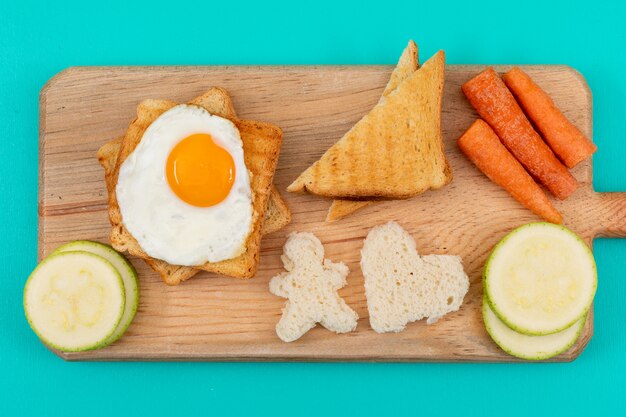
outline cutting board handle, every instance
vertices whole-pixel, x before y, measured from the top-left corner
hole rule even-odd
[[[611,192],[607,193],[598,193],[600,212],[598,215],[599,226],[598,231],[598,237],[622,238],[626,238],[626,192]]]

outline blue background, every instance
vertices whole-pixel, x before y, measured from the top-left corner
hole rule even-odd
[[[144,415],[309,415],[354,414],[487,415],[499,413],[506,415],[575,415],[599,412],[626,415],[626,333],[623,326],[626,315],[626,240],[595,240],[600,282],[596,298],[595,335],[585,352],[572,364],[356,364],[66,363],[47,350],[31,332],[24,318],[21,301],[24,282],[36,262],[37,208],[38,90],[57,72],[71,65],[205,64],[392,64],[409,38],[417,40],[423,58],[441,48],[446,50],[448,63],[486,63],[569,64],[586,76],[594,95],[594,137],[600,149],[594,158],[597,191],[626,191],[624,135],[626,81],[624,6],[602,6],[597,2],[560,1],[556,2],[407,2],[347,3],[319,0],[310,5],[295,2],[248,4],[228,1],[121,2],[56,2],[36,3],[0,0],[0,187],[2,236],[0,243],[1,286],[0,291],[0,416]]]

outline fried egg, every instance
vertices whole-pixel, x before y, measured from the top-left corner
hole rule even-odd
[[[116,193],[124,225],[148,255],[175,265],[196,266],[207,262],[216,262],[236,257],[244,252],[246,241],[251,231],[254,212],[249,174],[244,161],[243,145],[238,129],[231,121],[212,114],[198,106],[182,104],[172,108],[161,115],[146,129],[140,142],[120,167]]]

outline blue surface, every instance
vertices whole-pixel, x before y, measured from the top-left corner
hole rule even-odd
[[[0,298],[0,416],[223,415],[362,415],[386,413],[432,415],[579,415],[595,413],[626,415],[626,334],[623,323],[626,316],[626,240],[595,240],[600,281],[595,306],[595,335],[585,352],[572,364],[276,364],[142,363],[65,363],[47,350],[29,329],[22,311],[22,287],[36,260],[38,91],[57,72],[71,65],[164,64],[392,64],[409,38],[417,40],[423,59],[442,47],[447,53],[448,63],[555,63],[573,65],[587,78],[594,95],[594,136],[600,150],[594,158],[596,190],[604,191],[626,190],[624,134],[626,83],[623,73],[626,66],[624,6],[599,6],[600,2],[467,2],[379,2],[369,5],[359,2],[318,1],[309,6],[295,2],[227,5],[232,1],[164,2],[48,2],[0,1],[0,192],[3,237],[0,242],[0,261],[4,268]]]

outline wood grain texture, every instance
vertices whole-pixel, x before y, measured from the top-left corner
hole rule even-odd
[[[406,201],[388,201],[372,205],[337,223],[324,223],[330,201],[309,195],[283,194],[293,212],[293,222],[285,229],[263,238],[261,263],[256,277],[246,282],[203,273],[177,287],[168,287],[142,262],[131,258],[140,275],[141,295],[137,316],[125,336],[114,345],[98,351],[61,354],[67,360],[322,360],[405,361],[515,361],[492,342],[483,327],[481,315],[481,269],[493,245],[513,228],[538,219],[480,173],[457,149],[456,140],[477,116],[462,94],[459,86],[484,68],[479,66],[447,66],[442,128],[447,152],[454,174],[454,181],[444,188]],[[278,123],[284,130],[284,142],[275,182],[281,192],[377,102],[393,67],[387,66],[315,66],[309,67],[74,67],[54,77],[40,93],[40,118],[39,258],[45,256],[60,244],[80,238],[106,242],[109,230],[103,173],[95,157],[96,150],[107,141],[122,134],[133,117],[138,101],[149,97],[186,101],[213,86],[225,87],[231,94],[240,117]],[[370,227],[395,219],[413,235],[421,254],[460,254],[472,284],[461,309],[428,327],[424,321],[410,324],[403,333],[379,335],[370,328],[359,261],[362,242]],[[289,344],[281,342],[273,331],[285,300],[268,293],[268,280],[283,269],[279,258],[287,234],[292,231],[312,231],[323,241],[329,259],[344,262],[351,268],[347,286],[339,292],[360,317],[357,331],[340,336],[317,326],[298,341]],[[572,171],[582,186],[567,201],[552,201],[563,212],[566,225],[582,236],[589,245],[594,236],[626,237],[626,193],[601,194],[593,192],[591,161],[586,161]],[[557,104],[584,133],[592,136],[591,94],[581,75],[565,66],[529,66],[524,68],[554,99]],[[576,346],[553,360],[566,361],[577,358],[593,334],[592,313]],[[508,66],[498,66],[497,71],[507,71]]]

